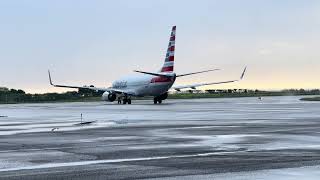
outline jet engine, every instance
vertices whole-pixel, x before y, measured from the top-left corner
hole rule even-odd
[[[102,98],[103,101],[108,101],[112,102],[116,100],[116,96],[117,97],[115,93],[110,93],[106,91],[106,92],[103,93]]]

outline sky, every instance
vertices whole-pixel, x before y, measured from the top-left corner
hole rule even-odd
[[[225,88],[275,89],[302,88],[311,89],[320,87],[320,1],[316,0],[195,0],[160,0],[156,1],[144,0],[89,0],[2,0],[0,4],[0,86],[23,89],[30,93],[60,92],[69,90],[50,87],[46,70],[50,69],[54,83],[77,85],[94,85],[100,87],[109,87],[113,81],[126,74],[131,74],[133,70],[158,71],[163,63],[168,42],[171,26],[177,25],[175,65],[175,72],[179,74],[214,68],[219,68],[223,70],[204,74],[180,78],[176,81],[176,85],[204,82],[211,82],[238,79],[243,68],[249,66],[244,80],[237,83],[204,87],[220,89]]]

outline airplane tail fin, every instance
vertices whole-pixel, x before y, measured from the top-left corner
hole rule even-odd
[[[175,44],[176,30],[176,26],[173,26],[172,29],[169,42],[168,47],[164,64],[161,70],[161,72],[173,72],[174,70],[174,60]]]

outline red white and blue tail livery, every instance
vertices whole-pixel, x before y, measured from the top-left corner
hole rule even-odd
[[[103,91],[102,100],[112,102],[118,99],[118,103],[131,104],[131,97],[134,96],[142,97],[145,96],[154,96],[154,104],[160,103],[168,97],[168,90],[173,89],[179,91],[188,88],[195,89],[196,87],[217,84],[229,83],[238,81],[242,79],[246,70],[246,67],[241,75],[240,79],[219,82],[199,83],[189,85],[177,86],[172,87],[176,79],[176,78],[202,73],[219,70],[220,69],[212,69],[208,70],[189,73],[181,74],[176,74],[174,70],[175,50],[176,42],[176,26],[173,26],[172,29],[166,54],[163,66],[162,67],[159,72],[133,71],[138,73],[117,80],[113,82],[111,87],[107,88],[100,88],[92,86],[79,86],[61,85],[53,84],[50,73],[48,70],[50,84],[56,87],[70,88],[85,89],[89,89],[97,91]]]
[[[164,64],[161,70],[161,72],[171,72],[171,74],[174,70],[174,62],[175,46],[176,30],[176,26],[173,26],[172,29],[171,33],[167,50]]]

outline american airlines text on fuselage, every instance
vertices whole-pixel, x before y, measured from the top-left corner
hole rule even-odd
[[[127,81],[117,81],[113,83],[112,87],[115,88],[121,89],[122,88],[126,88],[127,86]]]

